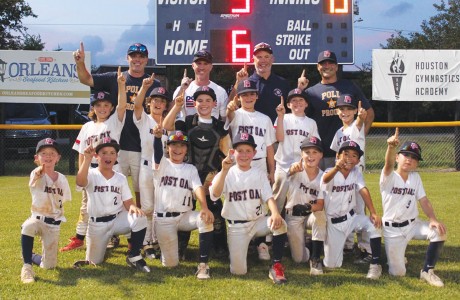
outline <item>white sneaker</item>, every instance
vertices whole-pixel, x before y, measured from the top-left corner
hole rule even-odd
[[[208,265],[209,264],[204,263],[200,263],[197,268],[197,270],[196,274],[197,278],[201,280],[210,279],[210,269]]]
[[[381,265],[377,264],[370,264],[369,270],[367,275],[366,278],[375,280],[379,279],[382,274],[382,269]]]
[[[310,275],[315,276],[324,274],[323,270],[322,263],[321,261],[315,261],[311,260],[310,263]]]
[[[34,271],[33,273],[32,265],[28,264],[24,264],[21,271],[21,281],[24,283],[31,283],[35,282],[34,275],[35,277]]]
[[[269,248],[268,248],[267,244],[263,243],[262,243],[257,247],[259,260],[263,260],[266,261],[270,260]]]
[[[433,269],[429,269],[428,272],[423,272],[425,271],[421,270],[420,275],[420,279],[423,280],[424,280],[430,284],[430,285],[438,287],[443,287],[444,285],[441,279],[435,274]]]

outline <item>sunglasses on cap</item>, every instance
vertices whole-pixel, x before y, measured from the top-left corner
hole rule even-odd
[[[134,44],[129,47],[128,52],[131,53],[137,52],[144,53],[144,54],[148,53],[147,47],[145,45],[139,44]]]
[[[168,137],[168,141],[172,142],[173,141],[179,141],[188,142],[188,137],[184,135],[171,135]]]
[[[267,51],[272,52],[272,48],[271,47],[268,43],[262,42],[254,46],[254,51],[252,52],[256,52],[257,50],[264,49],[269,50]]]

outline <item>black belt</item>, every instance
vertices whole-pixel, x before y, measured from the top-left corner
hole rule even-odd
[[[91,221],[96,222],[107,222],[111,221],[116,218],[117,214],[115,214],[111,215],[102,217],[90,217]]]
[[[149,161],[148,160],[144,160],[143,163],[143,165],[148,166],[149,166]]]
[[[179,212],[168,212],[164,213],[156,213],[156,216],[159,217],[176,217],[181,215],[183,213]]]
[[[243,224],[251,221],[245,220],[227,220],[229,224]]]
[[[59,219],[58,221],[53,218],[38,216],[36,216],[36,219],[42,220],[47,224],[56,225],[60,225],[61,221]]]
[[[344,215],[344,216],[333,218],[331,218],[332,225],[333,224],[341,223],[347,220],[347,215]],[[355,212],[354,211],[352,208],[349,213],[351,217],[352,216],[353,216]]]
[[[385,226],[390,227],[404,227],[408,225],[414,221],[415,219],[415,218],[413,219],[404,221],[404,222],[399,223],[393,222],[395,223],[386,221],[384,223]]]
[[[252,160],[255,161],[263,159],[264,158],[257,158],[255,159]]]

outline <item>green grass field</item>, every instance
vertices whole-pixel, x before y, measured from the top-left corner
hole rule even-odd
[[[199,282],[194,276],[197,254],[197,234],[193,233],[187,261],[172,269],[163,268],[158,260],[148,262],[152,269],[152,274],[138,273],[125,264],[126,239],[122,237],[122,243],[120,247],[109,252],[106,262],[97,267],[86,267],[80,270],[72,269],[73,262],[85,257],[84,249],[59,254],[59,267],[54,270],[44,270],[34,266],[37,282],[26,286],[20,282],[20,273],[22,265],[20,242],[20,226],[30,213],[31,199],[27,185],[29,177],[0,177],[0,209],[3,213],[0,219],[1,237],[0,299],[121,299],[125,298],[140,299],[152,298],[159,299],[298,299],[303,298],[328,299],[460,299],[460,237],[458,232],[460,207],[459,192],[460,173],[421,173],[425,187],[439,218],[445,223],[448,229],[448,239],[436,269],[438,274],[444,281],[445,287],[441,289],[432,287],[419,280],[419,272],[423,262],[425,250],[428,243],[424,241],[414,241],[410,243],[406,255],[409,262],[406,278],[394,278],[389,276],[385,265],[384,274],[379,281],[370,281],[365,279],[368,267],[364,265],[352,265],[352,257],[346,257],[342,269],[326,270],[325,276],[313,277],[309,276],[309,268],[304,264],[296,264],[290,259],[288,251],[284,261],[288,285],[276,286],[267,278],[269,263],[257,261],[257,253],[249,254],[249,271],[247,275],[239,277],[230,275],[228,260],[210,260],[212,280]],[[68,222],[61,225],[60,247],[67,243],[67,239],[75,233],[75,225],[80,204],[80,193],[73,192],[73,201],[64,206]],[[381,201],[378,191],[378,174],[366,174],[366,180],[377,208],[381,213]],[[35,238],[35,251],[41,252],[40,240]],[[75,186],[75,178],[69,175],[69,181],[73,190]]]

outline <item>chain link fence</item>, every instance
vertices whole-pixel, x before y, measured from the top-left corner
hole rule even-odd
[[[394,133],[396,125],[400,128],[400,142],[415,141],[421,146],[423,159],[419,165],[419,170],[439,172],[452,171],[460,171],[460,122],[443,122],[442,126],[429,125],[418,123],[374,123],[366,139],[365,157],[366,161],[366,172],[380,172],[384,163],[384,157],[387,145],[385,140]],[[0,175],[15,176],[28,176],[34,167],[34,162],[35,147],[38,141],[43,138],[43,129],[36,126],[21,126],[19,131],[18,126],[0,125]],[[71,148],[79,131],[80,125],[50,125],[46,127],[46,133],[57,140],[61,146],[62,157],[56,169],[64,174],[76,174],[78,167],[78,154]],[[73,129],[59,129],[62,128],[69,128]],[[427,127],[418,127],[422,125]]]

